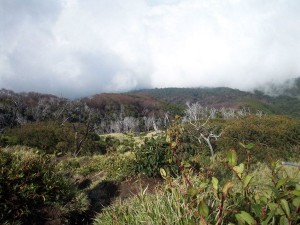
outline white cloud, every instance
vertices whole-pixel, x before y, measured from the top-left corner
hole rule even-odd
[[[19,91],[37,91],[74,96],[86,95],[106,91],[122,91],[141,87],[194,86],[228,86],[238,88],[249,89],[269,81],[278,82],[300,75],[300,67],[297,61],[300,56],[300,14],[300,2],[295,0],[262,1],[258,0],[247,1],[229,0],[200,1],[194,0],[150,0],[138,1],[80,0],[46,1],[31,0],[24,2],[20,0],[0,0],[0,39],[0,87],[9,88]]]

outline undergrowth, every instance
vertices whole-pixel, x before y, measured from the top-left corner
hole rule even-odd
[[[87,209],[88,203],[87,198],[85,194],[77,190],[76,186],[66,177],[57,170],[51,161],[51,157],[46,155],[40,155],[33,150],[25,147],[16,147],[12,148],[0,148],[0,223],[6,223],[10,224],[18,222],[22,224],[33,224],[51,219],[55,219],[59,220],[68,225],[69,217],[72,213],[79,213]]]

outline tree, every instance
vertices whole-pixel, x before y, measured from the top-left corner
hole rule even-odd
[[[211,118],[215,116],[216,112],[216,110],[214,109],[210,110],[207,108],[202,107],[199,103],[195,103],[190,105],[191,104],[187,103],[186,115],[185,116],[184,121],[189,123],[192,127],[193,129],[189,130],[190,134],[195,138],[196,138],[199,143],[202,144],[203,139],[204,140],[208,146],[212,157],[214,156],[214,150],[213,146],[211,142],[212,139],[216,141],[221,135],[223,133],[216,134],[216,133],[213,126],[212,128],[208,123]]]

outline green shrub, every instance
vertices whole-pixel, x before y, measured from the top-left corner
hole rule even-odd
[[[160,168],[164,168],[172,173],[177,173],[178,169],[177,165],[173,162],[173,157],[169,143],[166,140],[166,135],[157,135],[159,136],[149,138],[145,138],[144,143],[136,151],[136,171],[144,174],[148,176],[160,176]]]
[[[0,135],[0,147],[4,147],[13,145],[17,145],[20,144],[20,141],[18,137],[14,136],[8,136]]]
[[[4,149],[0,147],[0,223],[11,223],[18,221],[24,224],[34,224],[42,221],[49,217],[54,219],[58,219],[66,223],[68,222],[68,215],[72,212],[80,212],[86,209],[88,203],[86,196],[82,193],[78,192],[76,188],[72,182],[57,171],[51,162],[51,158],[47,156],[34,153],[32,150],[18,147]],[[55,218],[53,218],[53,212],[55,212]]]
[[[106,146],[106,150],[110,152],[118,150],[117,149],[117,148],[120,144],[121,143],[119,139],[115,137],[111,136],[107,136],[105,139]]]
[[[76,124],[76,130],[74,130],[74,124],[68,123],[64,123],[64,125],[54,122],[40,122],[38,123],[28,123],[20,127],[6,130],[5,132],[6,138],[6,144],[1,146],[10,145],[14,145],[18,144],[25,145],[31,147],[35,147],[40,149],[44,152],[49,154],[58,153],[70,153],[74,154],[79,151],[80,154],[102,153],[101,145],[99,142],[100,139],[98,135],[93,132],[89,132],[85,139],[85,135],[86,129],[83,124]],[[77,146],[81,141],[83,140],[79,150]]]
[[[252,116],[232,121],[228,123],[220,138],[216,143],[219,150],[229,149],[231,148],[236,149],[241,156],[246,152],[242,150],[240,143],[253,143],[255,147],[251,150],[252,156],[256,160],[264,161],[267,160],[271,161],[280,158],[287,159],[293,156],[297,156],[299,153],[295,146],[300,146],[300,121],[295,119],[290,118],[283,116],[263,116],[262,118],[255,116]]]

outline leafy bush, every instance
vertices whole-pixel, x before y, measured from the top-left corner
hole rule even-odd
[[[300,121],[295,119],[290,118],[283,116],[263,116],[262,118],[255,116],[251,116],[232,121],[227,125],[220,138],[217,143],[217,148],[221,150],[233,148],[237,150],[241,156],[244,152],[239,143],[252,143],[256,146],[252,151],[252,157],[258,160],[263,161],[267,160],[271,161],[280,158],[287,159],[298,154],[299,148],[294,147],[300,145]]]
[[[119,139],[112,136],[107,136],[105,139],[106,147],[106,151],[110,152],[118,150],[117,149],[117,148],[120,144],[121,143]]]
[[[76,124],[76,128],[76,131],[73,127],[75,126],[74,124],[66,123],[62,126],[63,125],[53,122],[40,122],[38,123],[28,123],[18,128],[8,129],[4,132],[7,138],[6,145],[12,145],[19,144],[38,148],[47,153],[53,154],[54,153],[65,153],[70,152],[74,154],[78,151],[78,144],[82,141],[80,148],[80,154],[102,153],[101,147],[99,141],[100,137],[93,132],[89,132],[85,138],[86,129],[83,124]]]
[[[178,169],[176,165],[173,161],[173,157],[169,143],[166,140],[166,135],[157,135],[159,136],[149,138],[145,138],[144,143],[137,149],[136,154],[136,171],[144,174],[148,176],[160,176],[160,168],[163,168],[171,172],[176,173]]]
[[[58,219],[64,223],[68,223],[68,215],[72,212],[80,212],[86,209],[88,203],[86,196],[82,193],[78,192],[76,188],[70,180],[59,173],[51,162],[51,158],[47,156],[34,153],[33,150],[17,147],[14,148],[0,149],[0,223],[12,223],[18,221],[24,224],[34,224],[43,221],[47,218]]]
[[[182,169],[192,167],[197,170],[204,165],[209,165],[210,159],[208,158],[209,152],[206,145],[199,145],[199,141],[195,138],[194,138],[196,130],[191,128],[189,125],[182,125],[179,117],[177,117],[171,126],[167,129],[166,133],[162,133],[150,138],[145,138],[144,143],[136,150],[137,158],[137,162],[136,164],[137,172],[141,172],[149,176],[160,176],[160,169],[164,169],[169,175],[179,175]]]

